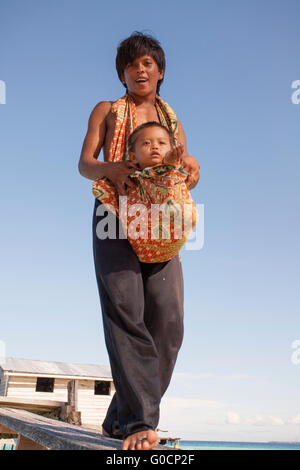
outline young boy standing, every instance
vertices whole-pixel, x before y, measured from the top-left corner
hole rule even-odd
[[[160,263],[141,263],[126,238],[102,239],[97,237],[96,226],[100,219],[97,215],[97,208],[101,204],[96,198],[93,219],[93,244],[96,275],[102,310],[104,333],[116,392],[112,400],[102,427],[105,435],[123,440],[122,450],[142,450],[151,449],[160,441],[155,430],[158,424],[160,401],[169,384],[183,337],[183,283],[181,263],[178,255],[168,261]],[[176,131],[178,142],[183,145],[184,152],[181,158],[182,166],[189,174],[186,183],[190,190],[197,184],[199,177],[199,165],[196,159],[187,154],[185,133],[173,110],[159,96],[159,89],[164,77],[165,67],[164,53],[158,42],[149,36],[137,32],[121,43],[118,49],[116,64],[118,75],[126,90],[126,95],[116,102],[105,101],[97,104],[91,114],[78,166],[81,175],[92,180],[105,177],[114,185],[120,195],[126,195],[127,187],[134,187],[129,175],[138,170],[138,165],[128,160],[128,136],[137,126],[150,121],[160,122]],[[103,146],[104,162],[96,160]]]

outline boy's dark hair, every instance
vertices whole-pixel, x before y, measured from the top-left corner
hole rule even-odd
[[[143,55],[150,55],[155,61],[160,72],[165,70],[166,65],[165,54],[158,40],[155,39],[150,35],[145,34],[141,32],[135,31],[131,36],[122,41],[118,46],[116,60],[116,67],[119,78],[122,82],[121,77],[127,65]],[[160,86],[163,82],[163,78],[158,81],[156,93],[159,95]],[[126,84],[123,84],[125,87],[127,92]]]
[[[134,148],[138,135],[140,131],[146,128],[153,127],[159,127],[164,129],[169,135],[171,146],[175,145],[174,133],[160,123],[155,121],[151,121],[143,124],[135,128],[134,130],[130,135],[128,141],[128,151],[130,152],[134,152]]]

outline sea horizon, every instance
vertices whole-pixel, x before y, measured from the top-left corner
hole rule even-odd
[[[262,441],[258,442],[252,441],[209,441],[187,440],[183,439],[179,441],[179,449],[186,450],[300,450],[300,441]],[[174,444],[169,444],[169,447],[174,447]]]

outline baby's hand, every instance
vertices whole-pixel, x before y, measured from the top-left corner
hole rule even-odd
[[[169,164],[171,164],[180,163],[182,154],[183,154],[184,148],[183,144],[179,143],[180,144],[175,145],[166,155],[164,158],[164,163]]]

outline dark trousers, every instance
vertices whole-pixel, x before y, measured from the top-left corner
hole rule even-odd
[[[96,232],[97,223],[107,215],[96,216],[96,209],[100,203],[96,198],[93,219],[93,246],[95,269],[101,305],[105,340],[116,392],[113,397],[102,426],[111,436],[125,439],[128,435],[138,431],[157,428],[159,420],[159,407],[161,398],[168,387],[183,338],[183,280],[181,263],[178,255],[169,261],[160,263],[141,263],[127,239],[98,239]],[[119,227],[116,218],[118,235]]]

